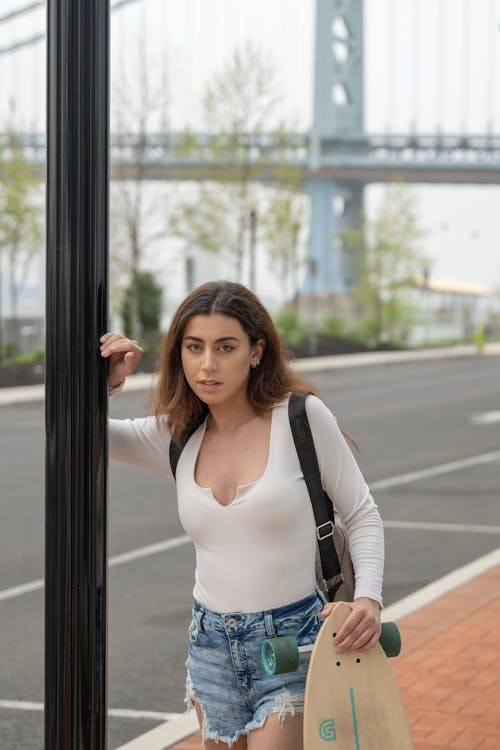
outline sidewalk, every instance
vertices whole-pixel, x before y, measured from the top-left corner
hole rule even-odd
[[[416,750],[442,750],[446,748],[457,750],[500,750],[500,564],[479,576],[447,593],[408,616],[398,620],[403,642],[402,655],[391,661],[403,696],[412,730]],[[200,750],[201,733],[197,732],[178,744],[171,746],[171,750]]]
[[[449,347],[394,351],[371,352],[315,357],[294,360],[293,365],[298,371],[306,373],[369,366],[404,363],[420,361],[476,356],[500,356],[500,341],[486,344],[483,352],[479,355],[474,345],[458,345]],[[44,385],[28,386],[10,387],[0,388],[0,407],[23,403],[44,401],[45,391]],[[153,374],[139,373],[128,377],[124,392],[150,390],[153,382]]]

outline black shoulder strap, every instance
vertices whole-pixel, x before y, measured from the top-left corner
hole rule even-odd
[[[178,462],[182,452],[189,439],[203,422],[205,420],[206,414],[202,413],[195,422],[186,428],[181,435],[180,441],[178,442],[171,440],[169,448],[169,455],[170,465],[174,479],[175,479]]]
[[[334,543],[333,534],[335,523],[333,505],[322,485],[321,477],[312,435],[306,411],[305,402],[307,393],[292,393],[289,400],[289,417],[290,425],[299,460],[310,497],[316,522],[316,531],[323,575],[327,585],[330,601],[343,581],[340,565]]]

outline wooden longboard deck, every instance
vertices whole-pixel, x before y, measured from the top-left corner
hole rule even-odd
[[[379,643],[368,652],[336,653],[333,643],[333,634],[337,632],[351,611],[347,605],[339,604],[324,623],[316,640],[309,664],[305,693],[304,734],[304,750],[389,750],[414,750],[410,730],[401,696],[388,659]]]

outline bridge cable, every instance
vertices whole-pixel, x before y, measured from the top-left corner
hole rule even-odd
[[[36,35],[20,41],[7,46],[7,47],[0,48],[0,56],[6,55],[28,46],[31,46],[45,39],[45,33],[38,33]]]
[[[413,86],[413,119],[411,125],[411,132],[416,133],[418,129],[419,99],[419,81],[420,59],[420,4],[419,0],[414,0],[414,55]]]
[[[488,32],[488,47],[487,54],[488,64],[486,94],[488,112],[487,113],[486,130],[489,135],[495,133],[495,108],[496,100],[495,96],[496,92],[495,87],[495,57],[495,41],[497,29],[495,21],[496,14],[495,11],[495,4],[494,0],[490,0],[489,5],[489,17],[487,26]]]
[[[397,67],[395,63],[395,53],[397,41],[395,19],[396,13],[395,4],[395,0],[390,0],[388,28],[389,32],[389,37],[387,47],[387,62],[388,68],[386,76],[389,85],[388,98],[388,114],[386,126],[387,133],[392,133],[394,130],[394,106],[397,82],[396,73]]]
[[[437,15],[438,13],[437,26],[436,46],[437,52],[437,74],[436,97],[436,129],[438,133],[442,133],[444,129],[444,99],[446,90],[444,84],[445,73],[446,45],[446,36],[445,15],[444,0],[438,0]]]
[[[9,54],[25,47],[33,45],[46,38],[45,31],[28,38],[21,40],[6,47],[0,48],[0,56]],[[111,7],[111,11],[117,10],[133,2],[142,2],[142,0],[117,0]]]
[[[467,133],[467,123],[469,107],[469,67],[470,57],[469,53],[470,49],[469,40],[470,12],[470,0],[463,0],[463,14],[462,45],[462,58],[463,62],[462,89],[463,94],[462,99],[462,119],[461,130],[464,135]]]
[[[36,0],[36,2],[33,2],[29,5],[9,12],[0,17],[0,24],[8,22],[15,18],[25,14],[33,11],[42,6],[45,6],[45,0]]]
[[[32,133],[40,132],[44,131],[45,127],[44,124],[39,131],[38,126],[39,119],[40,97],[42,96],[45,102],[45,86],[39,86],[38,81],[40,70],[44,70],[45,60],[41,61],[40,58],[42,49],[38,46],[33,49],[31,56],[32,75],[31,78],[32,83],[31,88],[32,92],[31,97],[31,102],[33,107],[32,112],[30,129]],[[35,17],[32,15],[32,26],[35,22]]]
[[[168,58],[168,45],[165,41],[163,45],[162,66],[161,77],[162,81],[161,100],[161,107],[160,130],[163,136],[168,132],[168,110],[169,92],[170,86],[169,81]],[[167,18],[167,9],[165,1],[161,7],[161,24],[163,36],[165,35],[168,27]]]

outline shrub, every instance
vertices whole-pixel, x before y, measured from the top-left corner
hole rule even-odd
[[[344,328],[344,323],[341,317],[337,313],[331,312],[324,318],[319,332],[321,336],[334,339],[342,337]]]
[[[296,346],[302,343],[305,337],[305,331],[301,325],[298,311],[294,308],[288,306],[281,309],[275,318],[275,323],[279,332],[288,344],[292,346]]]
[[[162,302],[163,292],[162,287],[157,283],[152,273],[148,272],[139,272],[138,277],[138,298],[139,318],[142,329],[142,334],[152,332],[157,332],[160,328],[163,300]],[[121,312],[124,325],[124,331],[127,336],[131,336],[131,304],[133,292],[132,285],[125,290]]]

